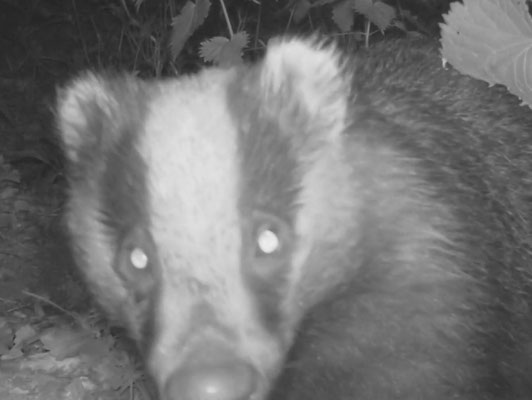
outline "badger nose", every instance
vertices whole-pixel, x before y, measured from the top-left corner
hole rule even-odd
[[[187,363],[173,373],[166,384],[166,398],[173,400],[249,400],[257,388],[258,378],[258,373],[251,365],[241,360],[235,359],[230,360],[219,360],[214,363],[203,362],[197,363]]]

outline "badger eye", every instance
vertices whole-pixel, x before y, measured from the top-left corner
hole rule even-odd
[[[249,247],[247,255],[250,257],[244,270],[251,281],[258,285],[263,290],[271,285],[276,286],[282,279],[283,275],[289,267],[291,250],[294,244],[294,236],[290,224],[284,219],[274,214],[260,211],[255,211],[252,216],[251,222],[252,222],[249,239]]]
[[[256,240],[257,248],[259,254],[270,255],[280,251],[281,247],[281,241],[279,236],[274,228],[270,226],[265,225],[258,229]]]
[[[141,227],[137,227],[128,232],[122,240],[119,246],[115,262],[114,267],[118,275],[123,281],[125,287],[132,296],[133,300],[139,303],[150,297],[156,284],[157,272],[157,255],[154,243],[149,232]]]
[[[149,260],[148,256],[144,250],[139,247],[135,247],[130,251],[129,256],[129,260],[132,266],[137,269],[139,270],[143,270],[147,268],[148,266]]]
[[[156,255],[154,245],[150,235],[145,229],[140,228],[136,228],[128,232],[123,239],[120,245],[116,266],[119,273],[127,280],[135,281],[139,279],[143,279],[153,272],[153,268],[155,264],[155,259]]]

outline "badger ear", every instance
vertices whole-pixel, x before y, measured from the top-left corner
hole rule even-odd
[[[111,128],[118,124],[120,104],[116,93],[111,86],[111,79],[91,73],[86,73],[74,80],[64,88],[58,90],[56,115],[59,134],[64,146],[68,159],[75,163],[79,161],[81,153],[93,149],[107,148],[114,139],[117,130]]]
[[[64,145],[67,156],[71,161],[76,161],[80,150],[86,142],[92,140],[89,135],[89,131],[90,121],[96,119],[98,113],[104,113],[111,101],[99,77],[91,73],[87,74],[78,78],[65,87],[58,90],[57,103],[57,121],[60,137]]]
[[[351,74],[346,71],[344,58],[339,50],[333,45],[327,45],[315,39],[306,40],[295,38],[289,39],[278,39],[270,42],[266,55],[261,66],[260,78],[261,92],[267,95],[266,101],[268,109],[289,124],[301,127],[302,120],[314,128],[306,132],[315,132],[321,135],[321,139],[334,140],[344,131],[346,123],[349,98],[351,89]],[[286,132],[293,131],[289,128]]]

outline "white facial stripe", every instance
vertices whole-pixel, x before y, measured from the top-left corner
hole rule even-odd
[[[232,74],[226,71],[209,70],[189,79],[182,79],[174,84],[164,82],[160,97],[154,100],[149,110],[145,136],[139,146],[148,167],[147,176],[152,232],[159,254],[162,271],[161,302],[157,316],[159,337],[155,338],[155,368],[158,378],[163,380],[179,362],[179,357],[184,349],[180,347],[194,316],[189,314],[194,304],[203,300],[213,306],[217,319],[228,328],[237,330],[236,351],[258,366],[272,358],[272,340],[267,338],[258,323],[253,301],[245,288],[241,274],[241,228],[238,208],[239,190],[239,171],[237,148],[238,133],[226,104],[226,89]]]
[[[361,206],[357,201],[361,202],[361,196],[356,194],[359,189],[354,185],[351,177],[352,171],[344,159],[343,142],[339,140],[335,143],[330,143],[315,153],[313,160],[306,160],[297,202],[300,206],[295,222],[296,235],[299,239],[293,257],[289,281],[295,283],[289,286],[290,292],[284,300],[285,314],[297,316],[302,310],[294,310],[300,304],[309,304],[310,299],[303,299],[311,292],[312,297],[320,298],[320,281],[317,276],[329,276],[322,289],[331,284],[337,279],[341,279],[341,275],[335,276],[340,270],[335,266],[311,265],[309,258],[311,251],[321,245],[333,244],[342,242],[348,230],[352,230],[352,222]],[[326,272],[311,270],[318,267],[330,269]],[[350,232],[350,238],[355,242],[357,232]],[[315,285],[305,285],[310,281],[315,282]],[[334,192],[334,196],[329,195]]]

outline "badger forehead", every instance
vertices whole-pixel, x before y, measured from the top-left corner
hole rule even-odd
[[[228,82],[228,76],[219,74],[218,80],[205,74],[197,78],[167,83],[161,87],[160,93],[150,104],[144,128],[145,132],[139,139],[138,149],[144,160],[147,168],[146,182],[148,186],[150,214],[153,220],[152,224],[155,230],[178,236],[183,240],[191,239],[191,249],[198,238],[206,235],[214,239],[210,233],[221,227],[235,226],[238,221],[236,213],[236,203],[238,196],[237,133],[225,105],[220,99],[224,97]],[[200,88],[203,79],[209,81],[211,85]]]
[[[240,249],[227,247],[239,245],[238,233],[244,220],[255,208],[274,213],[288,220],[296,200],[295,157],[287,139],[282,137],[273,121],[258,114],[259,104],[244,104],[233,97],[240,95],[235,71],[208,70],[196,76],[162,84],[159,93],[149,104],[143,132],[139,137],[137,147],[146,167],[146,181],[149,196],[148,203],[152,229],[171,238],[179,238],[181,245],[204,256],[221,248],[237,255]],[[204,251],[207,244],[211,252]]]

